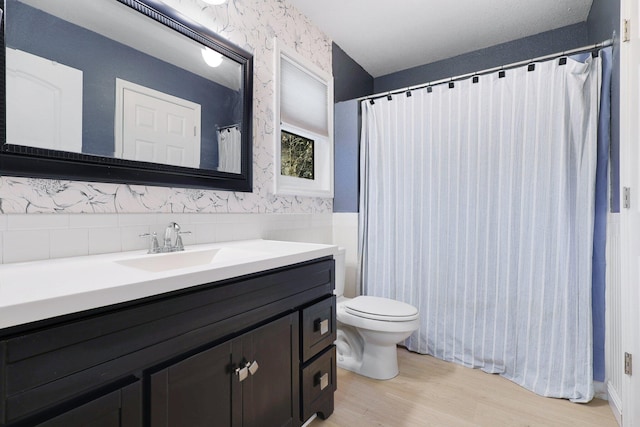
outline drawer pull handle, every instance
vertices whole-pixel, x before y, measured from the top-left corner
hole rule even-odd
[[[257,361],[251,362],[246,362],[244,366],[240,368],[235,368],[235,373],[238,377],[240,382],[244,381],[250,374],[255,375],[259,368]]]
[[[248,369],[245,365],[245,367],[235,369],[235,373],[238,377],[240,382],[244,381],[248,376]]]
[[[324,390],[329,384],[329,378],[328,373],[323,374],[320,372],[315,375],[315,379],[314,384],[316,386],[320,385],[320,390]]]
[[[315,323],[315,331],[320,331],[320,334],[323,335],[329,332],[329,321],[328,319],[322,320],[318,319]]]
[[[253,375],[255,375],[259,368],[257,361],[253,361],[250,365],[247,361],[247,366],[250,374]]]

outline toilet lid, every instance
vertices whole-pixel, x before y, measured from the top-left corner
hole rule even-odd
[[[346,312],[352,315],[375,320],[392,321],[409,321],[418,318],[418,312],[417,308],[409,304],[391,299],[369,296],[360,296],[345,302],[344,307]]]

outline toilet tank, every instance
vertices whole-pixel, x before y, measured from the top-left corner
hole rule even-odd
[[[344,292],[346,271],[345,262],[346,252],[345,248],[338,248],[337,254],[334,254],[335,264],[335,287],[334,294],[339,297],[343,296]]]

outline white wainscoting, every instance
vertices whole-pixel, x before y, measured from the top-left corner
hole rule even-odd
[[[333,243],[346,249],[346,255],[345,266],[346,270],[345,287],[345,296],[349,297],[353,297],[360,294],[360,290],[356,283],[358,245],[358,213],[333,213]]]

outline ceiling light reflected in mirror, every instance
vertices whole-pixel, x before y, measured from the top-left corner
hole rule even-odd
[[[223,56],[219,53],[207,47],[203,47],[201,51],[202,57],[207,65],[213,68],[220,66],[223,60]]]

